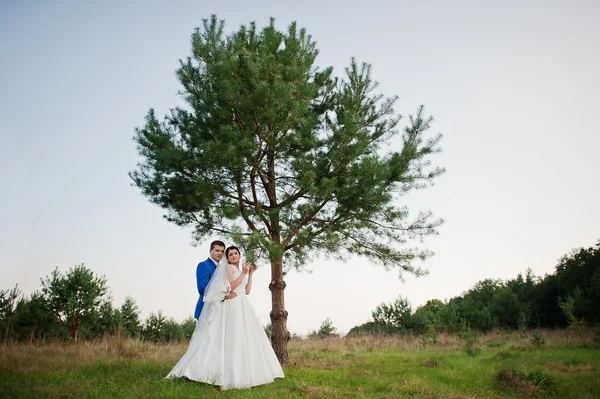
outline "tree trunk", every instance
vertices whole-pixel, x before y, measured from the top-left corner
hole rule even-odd
[[[11,321],[11,317],[8,317],[6,328],[5,330],[4,343],[7,343],[8,341],[9,332]]]
[[[80,325],[80,324],[79,320],[74,320],[71,333],[73,340],[74,344],[78,342],[78,336]]]
[[[287,345],[290,338],[290,334],[287,328],[287,321],[288,313],[285,309],[284,292],[286,284],[283,278],[283,274],[282,259],[272,262],[272,279],[269,286],[272,296],[272,310],[270,314],[272,325],[272,329],[271,340],[273,348],[278,359],[281,364],[287,363],[289,359]]]

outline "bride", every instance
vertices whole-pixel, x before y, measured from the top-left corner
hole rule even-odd
[[[284,378],[283,371],[264,331],[247,297],[252,288],[252,276],[257,267],[247,261],[240,269],[240,252],[237,247],[231,246],[225,250],[225,256],[218,265],[205,291],[203,307],[187,351],[166,378],[182,377],[201,382],[219,386],[223,389],[238,388],[246,388],[273,382],[275,378]],[[236,297],[225,301],[224,297],[232,291],[236,293]]]

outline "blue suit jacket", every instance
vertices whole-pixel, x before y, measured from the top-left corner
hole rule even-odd
[[[197,287],[199,295],[194,314],[194,318],[198,319],[202,310],[203,306],[203,299],[204,291],[216,268],[215,264],[209,257],[208,259],[198,264],[196,271]]]

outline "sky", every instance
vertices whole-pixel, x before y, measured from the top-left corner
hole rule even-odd
[[[565,2],[560,0],[506,2],[458,1],[373,1],[351,4],[347,1],[127,1],[67,1],[53,2],[0,0],[0,290],[17,286],[26,296],[41,287],[40,280],[57,267],[62,273],[81,263],[107,279],[115,306],[131,295],[141,309],[141,319],[158,310],[180,322],[193,314],[197,298],[194,268],[208,256],[210,239],[193,245],[191,230],[164,221],[162,209],[150,203],[132,183],[128,175],[139,160],[133,137],[135,128],[142,126],[149,107],[161,115],[182,104],[175,69],[190,53],[190,34],[212,13],[225,20],[227,33],[253,21],[263,28],[273,15],[277,28],[284,31],[293,20],[309,31],[321,52],[315,63],[321,67],[332,66],[339,77],[353,57],[372,64],[372,75],[384,96],[399,95],[396,110],[404,115],[413,114],[421,103],[434,118],[430,134],[442,133],[441,152],[430,159],[448,171],[433,186],[402,199],[412,212],[430,210],[445,221],[438,234],[417,244],[436,253],[420,266],[430,270],[428,276],[398,278],[398,273],[354,256],[345,263],[318,257],[307,266],[310,272],[288,273],[285,295],[289,331],[303,336],[329,318],[341,333],[368,321],[374,308],[403,296],[416,308],[432,298],[444,300],[460,295],[484,278],[511,279],[531,268],[538,277],[553,272],[559,258],[577,247],[590,247],[600,240],[600,182],[598,118],[600,111],[600,3],[594,0]],[[270,310],[269,269],[257,270],[250,299],[263,325],[268,323]]]

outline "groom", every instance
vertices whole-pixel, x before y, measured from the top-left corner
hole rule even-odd
[[[225,245],[221,240],[217,240],[212,242],[211,241],[208,259],[198,264],[196,271],[197,286],[199,294],[200,295],[194,313],[194,318],[198,320],[204,305],[203,301],[204,291],[217,266],[224,255],[225,249]],[[231,299],[238,295],[234,292],[233,292],[224,297],[227,299]]]

